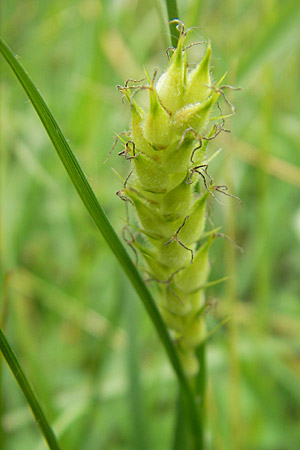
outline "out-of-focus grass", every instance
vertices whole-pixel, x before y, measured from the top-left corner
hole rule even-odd
[[[243,201],[242,207],[223,197],[224,206],[213,203],[215,225],[226,224],[226,230],[244,249],[243,255],[221,240],[214,246],[212,279],[229,274],[231,278],[227,284],[211,288],[207,293],[218,302],[208,317],[209,328],[233,312],[235,318],[210,340],[208,352],[210,379],[208,405],[213,449],[293,450],[299,448],[300,374],[300,302],[300,190],[297,182],[300,164],[299,87],[300,65],[299,1],[243,1],[213,2],[192,0],[179,3],[182,20],[188,25],[204,27],[194,33],[196,39],[210,38],[212,42],[216,78],[229,69],[228,83],[243,85],[243,92],[229,95],[236,105],[237,113],[230,121],[231,135],[221,135],[210,148],[223,146],[222,154],[211,164],[211,172],[220,185],[224,181]],[[6,274],[5,297],[8,301],[7,331],[55,429],[61,437],[63,449],[110,449],[170,448],[174,419],[176,383],[150,323],[104,242],[99,236],[73,191],[30,104],[5,65],[1,60],[1,183],[3,280]],[[35,0],[20,2],[13,0],[2,5],[2,36],[18,54],[56,116],[116,228],[121,231],[124,206],[115,195],[120,183],[110,167],[125,175],[129,169],[115,154],[105,166],[104,160],[112,144],[113,134],[128,127],[129,113],[115,87],[129,77],[138,78],[143,75],[143,64],[150,70],[166,62],[159,15],[151,2],[65,1],[39,2]],[[44,448],[20,393],[6,368],[2,366],[2,425],[4,433],[3,449]]]

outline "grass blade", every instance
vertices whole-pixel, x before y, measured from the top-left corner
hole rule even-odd
[[[179,390],[176,408],[176,414],[173,435],[172,450],[181,450],[188,447],[188,436],[185,409],[185,400],[180,390]]]
[[[128,336],[127,361],[128,393],[128,401],[131,414],[132,428],[132,433],[133,443],[132,448],[137,450],[141,449],[146,450],[150,447],[146,427],[147,420],[145,416],[144,399],[142,395],[142,382],[139,369],[139,347],[138,343],[139,331],[139,320],[137,306],[139,305],[132,303],[134,302],[127,301],[126,311],[127,329]],[[133,295],[129,292],[125,295],[129,298]]]
[[[179,19],[179,14],[177,6],[176,0],[166,0],[167,11],[168,13],[168,18],[170,22],[174,19]],[[176,27],[176,23],[169,23],[170,33],[172,46],[177,47],[177,43],[179,36],[179,32]]]
[[[19,363],[17,358],[8,341],[7,340],[2,328],[0,328],[0,348],[3,355],[15,378],[27,401],[46,441],[48,445],[51,450],[59,450],[59,446],[56,438],[53,431],[48,422],[30,385],[22,368]]]
[[[42,97],[26,72],[13,53],[0,37],[0,50],[27,94],[41,121],[51,141],[73,184],[94,222],[118,260],[140,298],[150,317],[164,346],[182,389],[185,394],[187,399],[193,433],[195,442],[199,442],[202,430],[200,420],[193,395],[180,362],[175,348],[151,294],[145,285],[136,267],[133,263],[105,214],[96,197],[83,172],[71,149],[51,112]],[[200,445],[195,448],[201,448]]]
[[[3,278],[3,282],[1,287],[2,292],[2,296],[0,304],[0,327],[5,329],[9,311],[9,297],[8,290],[9,292],[10,273],[6,272]],[[4,413],[4,399],[3,393],[4,389],[3,382],[3,361],[0,357],[0,450],[5,450],[5,444],[6,438],[4,428],[4,423],[3,419]]]
[[[168,24],[166,18],[166,12],[164,6],[164,5],[161,0],[154,0],[155,8],[156,8],[159,19],[161,32],[161,35],[163,39],[164,46],[166,49],[169,45],[169,29]]]

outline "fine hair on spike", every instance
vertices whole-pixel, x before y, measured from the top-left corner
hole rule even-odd
[[[234,105],[227,99],[227,98],[224,93],[224,89],[229,89],[235,91],[240,91],[243,89],[240,87],[234,87],[230,85],[222,85],[224,86],[220,86],[218,89],[220,93],[223,97],[225,101],[231,109],[234,115],[236,112]]]
[[[123,104],[124,102],[124,100],[126,96],[125,97],[125,92],[128,88],[124,86],[120,85],[116,85],[116,88],[123,94],[121,100]]]
[[[135,236],[133,234],[130,230],[128,226],[128,225],[124,227],[122,231],[122,235],[124,240],[130,248],[131,248],[135,255],[136,261],[136,266],[138,266],[138,254],[133,244],[136,240]],[[128,233],[130,238],[128,239],[126,235],[126,233]]]
[[[174,53],[176,50],[177,49],[173,46],[169,46],[166,50],[166,54],[168,58],[169,59],[170,59],[170,55],[169,52],[172,51]]]
[[[134,91],[131,93],[130,100],[131,105],[132,105],[134,97],[135,97],[137,93],[143,90],[148,90],[148,91],[152,90],[152,87],[148,85],[143,85],[135,87]]]
[[[128,202],[132,204],[133,206],[133,203],[131,199],[125,195],[123,189],[118,191],[117,190],[116,194],[119,198],[125,202]]]
[[[104,165],[109,160],[117,144],[119,139],[120,139],[118,135],[117,134],[114,138],[114,141],[112,147],[109,152],[106,158],[103,163]],[[123,131],[118,134],[123,135],[129,137],[129,135],[128,131]]]
[[[234,195],[227,192],[228,188],[226,185],[220,185],[216,186],[213,186],[212,188],[213,190],[223,194],[227,196],[236,199],[241,205],[242,203],[241,199],[237,196]],[[220,201],[219,203],[221,203]]]
[[[131,94],[130,98],[130,102],[132,105],[133,99],[138,92],[142,90],[148,90],[153,91],[154,89],[154,84],[158,73],[158,69],[154,69],[153,78],[152,76],[151,86],[147,85],[131,86],[130,87],[126,86],[122,87],[119,85],[117,86],[121,92],[124,90],[128,90],[133,89],[133,91]],[[164,105],[158,95],[157,96],[158,101],[162,107],[169,116],[172,116],[172,114]]]
[[[152,79],[151,84],[151,88],[153,89],[154,84],[158,73],[158,69],[156,67],[154,70]]]
[[[231,243],[234,247],[242,253],[244,253],[244,249],[240,246],[231,238],[227,235],[226,234],[217,232],[217,233],[214,234],[215,237],[220,237],[225,239]]]
[[[115,136],[113,144],[103,164],[107,164],[106,163],[110,158],[117,144],[119,139],[118,136]]]
[[[166,284],[169,291],[180,303],[182,305],[184,305],[184,303],[181,299],[173,290],[170,285],[174,276],[179,272],[185,268],[183,267],[181,267],[171,274],[171,276],[166,280],[161,280],[154,278],[146,279],[145,282],[152,282],[152,281],[163,284]]]
[[[195,30],[202,30],[203,28],[204,27],[195,26],[187,28],[187,29],[185,33],[186,36],[191,32]]]
[[[207,314],[207,313],[216,308],[218,301],[218,299],[214,297],[209,297],[206,301],[204,307],[203,314]]]
[[[189,215],[185,216],[184,220],[182,224],[177,230],[171,238],[171,239],[164,244],[165,245],[167,246],[173,242],[177,242],[180,245],[185,249],[191,252],[191,258],[190,263],[193,263],[194,255],[194,251],[183,244],[180,240],[178,236],[178,235],[185,224],[187,219],[189,219]]]
[[[139,80],[134,79],[130,78],[126,80],[125,85],[124,87],[127,88],[134,88],[134,86],[128,86],[130,82],[131,83],[140,83],[145,80],[146,80],[146,77],[143,78]]]
[[[201,135],[200,137],[194,129],[195,128],[189,127],[183,133],[179,142],[177,146],[177,151],[180,148],[185,138],[188,133],[192,133],[195,139],[200,141],[201,139]]]
[[[157,98],[159,103],[166,113],[171,117],[172,115],[172,113],[165,107],[160,98],[157,93]]]
[[[212,130],[212,133],[214,133],[210,136],[201,136],[197,134],[196,133],[195,138],[199,141],[199,145],[195,148],[193,150],[190,159],[191,163],[195,163],[193,159],[194,155],[197,150],[201,149],[202,145],[202,140],[204,140],[209,141],[215,139],[223,130],[225,131],[229,131],[223,129],[223,124],[220,126],[219,126],[215,124]]]
[[[207,170],[208,170],[208,166],[207,164],[203,164],[190,169],[189,168],[190,174],[189,176],[185,181],[186,184],[191,184],[193,183],[192,178],[193,174],[195,173],[199,174],[202,178],[206,189],[212,196],[214,196],[207,183],[206,176],[209,178],[210,182],[210,187],[213,183],[213,179]]]
[[[202,148],[202,138],[199,142],[199,145],[193,149],[190,159],[190,161],[193,165],[195,162],[193,159],[194,155],[196,151]]]
[[[215,103],[217,103],[217,106],[220,113],[220,117],[218,118],[216,118],[216,120],[221,119],[221,125],[219,127],[220,130],[218,134],[222,131],[229,133],[232,132],[228,129],[225,129],[225,117],[224,119],[222,108],[221,108],[219,100]]]
[[[229,101],[224,92],[224,89],[230,89],[235,91],[239,91],[243,89],[240,87],[234,87],[230,85],[224,85],[217,87],[213,85],[206,85],[206,84],[204,85],[211,89],[215,91],[213,92],[219,93],[223,98],[226,103],[230,108],[232,112],[232,114],[236,114],[236,111],[234,105]]]
[[[185,138],[188,133],[192,133],[195,139],[198,140],[199,144],[196,148],[193,149],[190,159],[191,163],[193,164],[195,163],[193,159],[194,155],[197,150],[201,149],[202,145],[202,140],[204,140],[209,141],[214,139],[223,131],[229,133],[230,133],[230,130],[224,128],[225,124],[225,122],[221,108],[219,102],[217,102],[217,105],[221,115],[220,117],[221,119],[221,125],[214,124],[212,131],[212,135],[206,136],[201,135],[198,133],[191,127],[186,129],[183,133],[177,147],[177,151],[180,148]]]
[[[176,27],[176,28],[180,33],[182,35],[186,37],[190,32],[196,30],[203,29],[203,27],[200,27],[196,26],[190,27],[185,30],[185,28],[184,24],[181,20],[177,19],[174,19],[170,21],[167,23],[172,24],[177,24]]]
[[[129,179],[133,173],[133,169],[127,176],[124,183],[123,188],[124,189],[126,189],[127,185]]]
[[[215,124],[212,130],[212,135],[210,136],[200,136],[199,134],[195,133],[195,137],[199,142],[199,146],[194,149],[191,155],[191,156],[190,160],[193,164],[194,162],[193,158],[196,151],[202,147],[202,140],[204,140],[209,141],[214,139],[223,131],[229,133],[230,133],[230,130],[224,128],[225,124],[225,120],[223,116],[223,114],[219,101],[217,101],[217,106],[220,112],[221,116],[220,115],[221,120],[221,124],[219,125]]]
[[[134,142],[130,140],[131,141],[127,141],[125,145],[125,150],[122,151],[118,153],[118,156],[124,156],[126,160],[131,160],[136,158],[140,153],[141,152],[136,153],[135,150],[135,144]],[[132,149],[130,149],[129,144],[132,144]],[[132,156],[131,157],[130,152],[132,152]]]
[[[214,180],[208,172],[208,165],[206,164],[202,164],[204,165],[197,166],[193,168],[189,169],[190,173],[189,177],[185,180],[186,185],[187,184],[193,184],[192,177],[195,173],[199,174],[202,178],[206,189],[215,199],[218,203],[223,204],[223,203],[218,200],[213,191],[215,191],[223,194],[229,197],[231,197],[239,201],[240,205],[242,203],[241,199],[238,197],[234,195],[227,192],[228,188],[226,185],[213,185]],[[209,186],[207,183],[206,176],[208,177],[210,181]]]
[[[127,185],[128,181],[131,176],[133,172],[133,170],[131,170],[131,171],[127,176],[125,180],[123,186],[123,190],[121,191],[125,192],[124,191],[127,187]],[[126,211],[127,224],[128,222],[129,224],[129,213],[128,201],[125,201]],[[133,202],[127,197],[128,200],[130,200],[129,203],[131,203],[133,206]],[[127,196],[123,195],[124,198]],[[121,198],[122,200],[122,197]]]
[[[129,92],[130,96],[130,103],[132,106],[134,96],[135,96],[138,91],[143,90],[151,90],[152,88],[151,86],[147,85],[134,85],[130,86],[126,85],[128,79],[125,84],[125,86],[117,85],[117,89],[121,92],[123,93],[122,100],[123,103],[126,96],[125,93],[126,91]],[[145,78],[142,80],[137,80],[137,82],[141,82],[141,81],[145,80]]]
[[[183,48],[183,51],[185,51],[195,46],[201,45],[203,44],[207,44],[207,41],[203,41],[205,40],[201,41],[194,42],[188,45]]]

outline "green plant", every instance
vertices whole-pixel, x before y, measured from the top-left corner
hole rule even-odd
[[[202,419],[204,408],[205,382],[205,342],[208,336],[205,328],[204,313],[207,308],[204,295],[209,269],[208,251],[217,234],[217,230],[204,232],[206,217],[206,204],[209,196],[215,197],[215,191],[224,192],[224,186],[215,185],[208,171],[208,163],[205,152],[208,142],[213,139],[224,129],[224,119],[219,102],[221,95],[231,107],[223,92],[225,86],[221,86],[222,79],[214,84],[210,73],[211,45],[207,45],[205,54],[195,69],[188,71],[186,40],[189,30],[185,31],[183,24],[178,19],[171,21],[179,33],[177,47],[170,48],[173,52],[167,69],[155,84],[156,72],[151,80],[146,73],[148,84],[127,85],[118,87],[130,103],[132,114],[131,132],[125,135],[125,148],[120,154],[133,161],[134,168],[125,181],[122,190],[118,192],[120,198],[133,204],[143,228],[133,226],[128,223],[125,230],[130,237],[125,239],[134,250],[142,253],[148,267],[142,269],[148,274],[148,281],[155,281],[159,287],[159,307],[161,315],[172,336],[171,340],[150,294],[110,225],[55,120],[31,81],[6,45],[1,40],[1,50],[25,89],[44,125],[73,183],[92,217],[137,289],[161,337],[179,379],[187,402],[192,428],[192,445],[198,448],[203,447],[203,430]],[[147,114],[136,101],[135,94],[144,89],[149,95],[150,105]],[[201,400],[201,408],[196,406],[197,395]],[[195,382],[190,386],[187,378],[194,378]],[[211,117],[215,106],[218,117]],[[138,237],[131,232],[131,227],[137,230]],[[200,184],[195,177],[200,176]]]
[[[227,83],[244,86],[244,93],[234,97],[239,113],[230,124],[231,134],[223,133],[206,148],[210,156],[220,145],[224,150],[209,165],[209,173],[243,198],[244,207],[231,200],[219,206],[209,194],[214,223],[244,247],[245,255],[241,255],[225,239],[215,239],[210,251],[211,281],[230,274],[229,281],[205,290],[207,300],[213,306],[205,318],[207,329],[212,330],[229,315],[235,317],[209,341],[207,356],[208,382],[205,401],[205,434],[208,450],[299,448],[299,357],[299,200],[299,1],[274,2],[209,2],[191,0],[178,2],[180,13],[169,16],[182,18],[187,25],[199,25],[203,29],[194,32],[199,40],[211,37],[213,74],[216,81],[230,67]],[[2,276],[4,291],[0,301],[0,321],[58,438],[62,449],[168,449],[173,441],[173,450],[193,447],[185,442],[190,408],[182,391],[176,403],[177,381],[154,328],[136,294],[121,273],[122,269],[78,199],[48,140],[27,99],[1,55],[1,190]],[[119,2],[10,0],[1,7],[1,36],[9,43],[51,107],[113,226],[122,228],[121,214],[125,204],[112,194],[120,188],[120,181],[112,179],[110,165],[125,176],[128,163],[114,155],[111,163],[101,166],[111,144],[111,130],[127,129],[129,105],[122,105],[115,85],[131,76],[142,78],[140,67],[164,67],[164,49],[170,45],[165,16],[160,28],[155,6],[164,2]],[[41,438],[16,384],[0,355],[0,449],[36,448]],[[197,350],[200,369],[194,384],[200,389],[204,345]],[[188,50],[189,60],[194,61],[205,47]],[[165,284],[149,282],[154,298]],[[135,98],[140,105],[148,91],[143,90]],[[171,32],[175,48],[177,44],[176,30]],[[205,190],[199,174],[200,187]]]
[[[203,59],[190,71],[187,54],[189,46],[185,43],[190,30],[185,30],[184,26],[178,19],[171,21],[179,32],[177,46],[170,48],[173,52],[166,70],[156,82],[156,71],[151,79],[146,71],[147,84],[142,84],[144,80],[128,80],[124,86],[118,86],[131,107],[131,126],[129,131],[118,137],[124,144],[124,150],[118,153],[131,163],[131,170],[117,194],[124,201],[133,205],[139,220],[138,226],[130,223],[128,206],[127,211],[127,223],[123,231],[124,239],[134,252],[137,264],[146,275],[146,282],[156,283],[160,312],[171,335],[187,377],[192,380],[194,395],[200,399],[201,405],[200,411],[203,417],[206,380],[205,357],[205,342],[212,333],[207,333],[204,315],[210,304],[205,300],[205,287],[223,280],[208,283],[210,269],[209,250],[214,240],[219,234],[217,229],[205,230],[208,200],[218,192],[228,195],[226,186],[217,186],[208,172],[209,159],[206,154],[206,147],[224,128],[224,117],[220,104],[220,96],[224,99],[234,113],[234,108],[225,96],[224,89],[233,87],[221,85],[224,77],[215,84],[211,74],[211,47],[208,42]],[[146,91],[149,103],[145,108],[141,107],[136,99],[140,91]],[[143,258],[145,265],[141,267],[139,255]]]
[[[196,448],[200,446],[202,441],[202,430],[201,419],[197,409],[196,402],[179,360],[173,344],[161,318],[156,305],[149,291],[143,282],[139,273],[129,257],[102,209],[79,164],[52,114],[40,94],[27,74],[13,53],[1,38],[0,40],[0,50],[14,72],[27,94],[43,124],[72,182],[93,220],[104,237],[120,263],[142,301],[154,324],[165,348],[179,381],[187,403],[192,433],[192,439]],[[19,384],[34,412],[35,399],[33,396],[27,396],[25,390],[25,383]],[[18,376],[16,365],[10,365],[16,378]],[[5,341],[1,345],[1,350],[4,354],[5,349],[4,347]],[[45,432],[46,427],[42,429],[46,438]]]
[[[125,229],[130,235],[128,241],[131,247],[142,254],[146,263],[145,271],[148,275],[148,281],[155,281],[159,288],[159,299],[160,311],[168,328],[171,332],[187,376],[195,376],[199,370],[196,348],[204,341],[206,336],[204,313],[207,307],[204,296],[204,292],[209,272],[209,264],[208,255],[211,244],[217,235],[216,230],[204,232],[207,212],[206,205],[208,198],[223,188],[214,184],[208,172],[206,149],[208,142],[216,137],[223,129],[224,121],[219,102],[220,95],[224,95],[221,80],[215,85],[210,74],[211,47],[208,43],[204,57],[193,70],[188,70],[186,39],[189,30],[185,31],[183,24],[176,20],[177,26],[180,32],[177,48],[172,48],[173,52],[167,69],[155,83],[156,72],[151,81],[147,73],[148,85],[139,84],[119,86],[120,91],[126,96],[131,108],[131,129],[125,138],[125,149],[118,154],[131,161],[133,168],[118,194],[122,200],[128,201],[134,205],[142,228],[129,225]],[[145,89],[149,94],[149,107],[146,112],[136,101],[136,93]],[[218,117],[211,117],[214,109]],[[130,227],[138,231],[134,234],[130,231]]]

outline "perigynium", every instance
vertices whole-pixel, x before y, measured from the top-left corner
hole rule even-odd
[[[216,190],[225,193],[225,187],[215,185],[209,173],[206,158],[206,149],[208,142],[216,137],[224,128],[224,120],[219,102],[222,97],[233,110],[232,106],[224,95],[224,88],[229,86],[221,86],[222,79],[216,84],[211,75],[211,44],[207,44],[204,56],[194,69],[189,69],[185,44],[187,34],[182,23],[177,23],[180,34],[177,47],[173,52],[166,70],[155,82],[156,72],[151,80],[146,73],[148,84],[132,80],[117,88],[126,96],[131,108],[131,128],[124,138],[124,150],[120,152],[131,164],[131,170],[118,194],[121,198],[134,206],[139,220],[139,226],[128,223],[124,234],[127,241],[136,253],[141,253],[145,264],[143,268],[148,282],[156,282],[159,292],[159,308],[166,324],[172,335],[187,376],[194,376],[199,370],[195,349],[205,339],[206,331],[204,316],[206,307],[204,291],[210,271],[209,250],[217,234],[215,230],[205,231],[208,198],[215,197]],[[145,111],[137,102],[137,95],[140,90],[147,91],[150,104]]]

